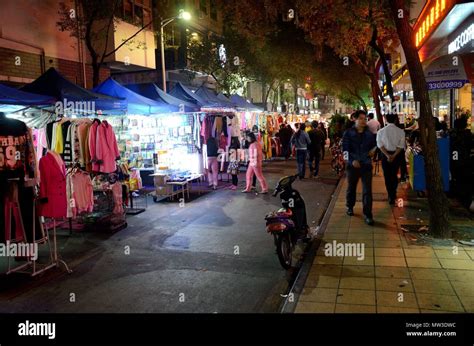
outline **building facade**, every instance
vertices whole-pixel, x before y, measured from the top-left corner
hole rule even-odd
[[[57,24],[60,20],[60,2],[80,17],[79,1],[69,0],[62,1],[56,0],[31,1],[25,0],[4,0],[1,5],[0,18],[0,58],[2,62],[0,66],[0,81],[8,84],[19,85],[31,82],[52,66],[71,81],[86,88],[92,88],[92,74],[91,59],[84,42],[73,36],[67,31],[61,32]],[[122,46],[107,58],[100,72],[100,81],[104,80],[114,73],[155,68],[155,41],[151,25],[136,35],[133,41]],[[116,12],[115,21],[115,30],[109,30],[108,40],[103,37],[101,42],[93,42],[97,47],[104,48],[105,42],[108,42],[107,53],[111,52],[120,46],[124,40],[133,35],[143,26],[146,21],[151,20],[151,0],[135,1],[123,0]]]

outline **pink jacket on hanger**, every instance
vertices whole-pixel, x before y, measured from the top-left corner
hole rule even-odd
[[[66,169],[62,160],[60,165],[57,157],[56,159],[50,151],[44,156],[42,157],[39,163],[40,175],[41,179],[40,186],[40,198],[39,215],[52,218],[61,218],[66,217],[67,213],[66,177]]]
[[[112,173],[116,171],[116,160],[120,157],[120,153],[118,147],[115,134],[112,127],[108,122],[104,120],[98,128],[97,132],[96,147],[96,156],[97,160],[100,165],[99,171],[103,173]]]
[[[99,126],[98,122],[94,121],[90,128],[88,141],[89,139],[89,149],[92,165],[92,171],[95,172],[99,172],[100,167],[98,163],[97,165],[96,159],[97,161],[96,154],[97,130]]]

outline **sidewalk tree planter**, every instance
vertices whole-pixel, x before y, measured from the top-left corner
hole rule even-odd
[[[415,101],[419,103],[419,124],[421,136],[421,140],[425,162],[426,181],[430,211],[430,231],[433,236],[441,238],[451,238],[451,233],[449,219],[449,202],[443,190],[443,186],[436,139],[435,125],[433,121],[433,115],[425,77],[418,53],[413,38],[413,31],[409,21],[409,16],[406,5],[406,1],[402,0],[389,0],[392,15],[406,58],[411,78]]]

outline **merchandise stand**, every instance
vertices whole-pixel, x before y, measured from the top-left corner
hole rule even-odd
[[[8,270],[5,274],[18,273],[28,274],[33,277],[55,267],[59,267],[61,263],[64,265],[68,273],[72,273],[67,264],[58,258],[57,245],[56,222],[53,218],[53,241],[54,247],[51,249],[51,240],[49,230],[50,229],[46,228],[46,236],[36,241],[36,203],[37,199],[35,198],[33,202],[33,230],[32,237],[34,244],[48,243],[49,249],[49,256],[50,258],[49,263],[43,264],[37,263],[37,259],[35,260],[29,259],[27,263],[11,269],[11,257],[8,257]],[[26,233],[22,224],[22,226],[24,239],[26,240]],[[8,182],[18,182],[20,179],[13,179]],[[26,270],[29,266],[31,270]],[[18,209],[19,205],[17,205]],[[21,217],[21,209],[20,212]]]

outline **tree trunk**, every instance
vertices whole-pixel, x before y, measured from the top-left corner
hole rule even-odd
[[[95,87],[99,85],[100,81],[100,65],[97,63],[98,62],[93,60],[92,62],[93,78],[93,87]]]
[[[383,118],[380,105],[380,97],[379,99],[380,90],[378,82],[378,80],[376,77],[375,73],[371,73],[370,75],[371,85],[372,96],[374,101],[374,106],[376,110],[376,116],[380,124],[384,124]]]
[[[425,77],[417,50],[414,44],[413,31],[409,23],[409,14],[406,10],[404,0],[389,0],[392,14],[402,46],[406,56],[407,64],[411,78],[415,101],[419,104],[419,117],[418,121],[421,134],[421,140],[425,164],[426,184],[428,192],[428,200],[430,212],[430,232],[434,237],[443,238],[447,238],[451,237],[451,233],[449,221],[449,202],[443,190],[442,180],[439,162],[435,128],[432,114],[432,110],[427,87]],[[402,18],[399,18],[399,10],[403,10]]]
[[[395,102],[394,94],[393,90],[392,79],[390,71],[387,60],[387,57],[384,50],[383,45],[381,45],[377,44],[377,29],[376,26],[373,30],[373,34],[372,38],[370,42],[370,46],[376,51],[379,56],[380,57],[383,68],[384,74],[386,80],[387,92],[393,104],[394,101]]]

